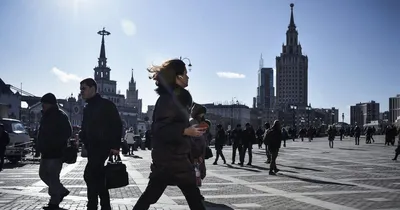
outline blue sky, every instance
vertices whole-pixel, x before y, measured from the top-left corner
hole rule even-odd
[[[133,67],[139,91],[139,97],[143,99],[144,111],[148,104],[154,104],[157,96],[154,92],[154,82],[148,79],[146,67],[153,63],[158,63],[166,59],[182,56],[191,58],[193,68],[190,77],[190,89],[196,101],[201,103],[230,101],[234,96],[251,107],[253,98],[256,94],[257,76],[260,54],[263,54],[265,67],[275,67],[275,56],[280,54],[290,16],[290,3],[295,3],[294,15],[303,51],[309,58],[309,101],[313,107],[336,107],[345,113],[345,121],[349,121],[349,105],[374,100],[381,103],[381,111],[388,110],[388,98],[400,93],[398,79],[400,67],[400,14],[395,14],[400,6],[400,1],[394,0],[373,1],[317,0],[298,1],[276,0],[207,0],[201,1],[167,0],[104,1],[98,0],[53,0],[31,1],[14,0],[1,2],[0,11],[0,23],[2,30],[0,37],[0,77],[7,83],[18,87],[22,81],[24,90],[39,96],[47,92],[54,92],[58,98],[66,98],[72,93],[76,96],[79,90],[79,78],[93,77],[93,69],[98,61],[101,37],[96,33],[104,27],[112,34],[106,38],[106,52],[111,70],[111,79],[118,81],[118,89],[125,94]],[[216,72],[232,72],[245,75],[245,79],[220,78]]]

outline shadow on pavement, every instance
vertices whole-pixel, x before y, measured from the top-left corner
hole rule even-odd
[[[226,167],[234,169],[239,169],[248,171],[260,173],[261,171],[249,168],[243,167],[245,166],[241,167],[242,166],[237,167],[230,164],[225,164],[227,165],[223,167]]]
[[[303,167],[293,166],[285,165],[281,164],[277,164],[277,165],[291,168],[303,170],[307,170],[317,172],[323,172],[325,171],[321,170],[310,168]]]
[[[307,182],[311,183],[320,184],[329,184],[333,185],[348,186],[355,186],[357,185],[345,184],[333,182],[331,182],[319,180],[308,178],[304,178],[290,175],[286,174],[280,174],[280,176],[285,176],[291,178],[296,179]]]
[[[204,202],[207,210],[232,210],[234,209],[224,204],[220,204],[214,203],[207,201]]]
[[[252,165],[253,166],[248,166],[254,168],[261,170],[269,170],[269,168],[260,166]],[[278,169],[282,172],[288,172],[293,173],[297,173],[299,172],[286,170],[280,169]]]

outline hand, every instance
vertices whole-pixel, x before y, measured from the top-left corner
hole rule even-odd
[[[120,150],[112,149],[111,148],[110,153],[113,155],[119,155]]]
[[[206,129],[203,127],[196,127],[199,125],[192,125],[192,126],[185,129],[184,132],[185,135],[193,137],[198,137],[204,134],[204,133]]]

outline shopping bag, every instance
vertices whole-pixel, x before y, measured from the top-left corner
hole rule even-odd
[[[108,161],[107,165],[105,167],[106,185],[107,189],[109,189],[120,188],[128,185],[129,183],[129,176],[126,170],[126,165],[122,163],[120,156],[121,155],[110,155]]]
[[[78,150],[76,146],[70,143],[69,143],[67,147],[64,149],[63,154],[63,159],[62,157],[63,162],[68,164],[72,164],[76,163]]]

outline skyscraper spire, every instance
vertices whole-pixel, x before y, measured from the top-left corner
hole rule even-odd
[[[259,69],[262,69],[264,66],[262,52],[261,54],[259,64]]]
[[[133,73],[134,69],[132,68],[131,81],[132,84],[134,81]]]
[[[290,23],[288,27],[290,29],[296,29],[296,24],[295,26],[294,19],[293,10],[294,4],[292,3],[290,4],[291,10],[291,12]]]

